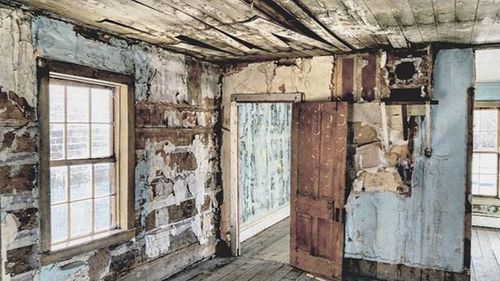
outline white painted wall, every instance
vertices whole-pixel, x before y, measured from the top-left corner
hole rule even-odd
[[[500,49],[491,49],[487,50],[477,50],[475,53],[476,80],[476,82],[489,82],[500,81]]]

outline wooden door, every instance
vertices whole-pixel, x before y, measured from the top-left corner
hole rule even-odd
[[[344,233],[343,220],[343,210],[345,198],[345,183],[347,120],[348,107],[347,103],[328,102],[315,102],[313,103],[298,103],[294,105],[292,121],[292,166],[291,213],[291,232],[290,257],[292,265],[303,270],[332,279],[340,280],[342,276],[343,242]]]

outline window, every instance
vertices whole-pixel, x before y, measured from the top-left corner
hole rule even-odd
[[[498,189],[498,181],[499,177],[498,168],[498,157],[499,153],[498,144],[498,124],[499,108],[482,108],[474,110],[474,126],[473,133],[474,137],[473,146],[472,173],[472,194],[477,195],[495,197],[499,196]]]
[[[50,78],[49,84],[50,162],[51,228],[51,248],[58,248],[69,242],[107,232],[116,228],[116,183],[114,173],[116,167],[115,139],[113,114],[115,93],[114,88],[101,86],[96,84],[76,82],[69,80]]]
[[[84,252],[133,236],[133,167],[134,163],[133,128],[133,102],[132,80],[129,76],[94,70],[80,66],[51,61],[43,61],[39,71],[41,141],[41,177],[40,210],[42,217],[42,248],[51,260],[73,255],[80,251]]]

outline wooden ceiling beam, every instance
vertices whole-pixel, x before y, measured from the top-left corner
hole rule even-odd
[[[244,23],[245,26],[258,30],[263,33],[263,35],[269,38],[276,37],[276,40],[280,40],[285,46],[290,47],[284,41],[273,35],[276,35],[291,40],[297,41],[332,53],[336,50],[332,45],[322,42],[313,39],[300,33],[287,29],[281,26],[261,18],[256,17],[254,20]]]
[[[287,11],[297,20],[306,27],[309,32],[307,33],[314,33],[314,35],[319,37],[327,43],[332,45],[335,48],[340,51],[349,51],[353,49],[341,40],[331,31],[315,18],[313,14],[303,6],[299,5],[297,1],[287,0],[267,0],[275,3]],[[266,2],[263,0],[252,0],[256,3],[260,2]],[[309,34],[303,34],[307,36]]]
[[[313,0],[299,0],[303,5],[307,6],[318,20],[331,31],[346,42],[355,49],[360,49],[374,47],[378,45],[371,31],[367,27],[363,15],[359,13],[360,11],[355,9],[354,5],[355,5],[354,1],[346,2],[342,0],[321,1]]]

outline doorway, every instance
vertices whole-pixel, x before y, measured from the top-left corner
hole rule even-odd
[[[498,70],[500,50],[476,50],[476,87],[474,102],[472,131],[473,139],[471,167],[472,219],[471,260],[471,280],[493,280],[500,275],[500,158],[500,75]]]
[[[259,234],[260,238],[251,237],[279,222],[283,229],[289,229],[289,238],[281,239],[283,247],[276,250],[280,252],[289,252],[289,263],[298,268],[320,276],[339,279],[342,274],[344,220],[343,208],[345,200],[346,153],[348,104],[344,102],[314,102],[290,104],[290,99],[277,101],[270,95],[263,96],[269,99],[264,102],[255,99],[255,95],[236,96],[231,105],[231,160],[231,215],[231,243],[233,254],[245,256],[244,248],[242,242],[248,239],[263,239],[261,244],[268,244],[269,239]],[[270,256],[276,256],[276,251]]]
[[[291,114],[292,106],[290,102],[247,102],[238,104],[238,124],[239,188],[240,240],[242,242],[288,217],[290,213],[290,170]]]
[[[238,255],[242,254],[240,243],[246,241],[281,221],[280,229],[287,229],[285,225],[290,214],[290,196],[291,184],[290,180],[291,150],[292,103],[302,101],[302,93],[290,93],[288,94],[240,94],[232,96],[231,111],[231,147],[232,169],[231,177],[232,181],[231,203],[232,237],[237,238],[232,240],[233,254]],[[289,244],[282,244],[281,252],[289,250]]]

